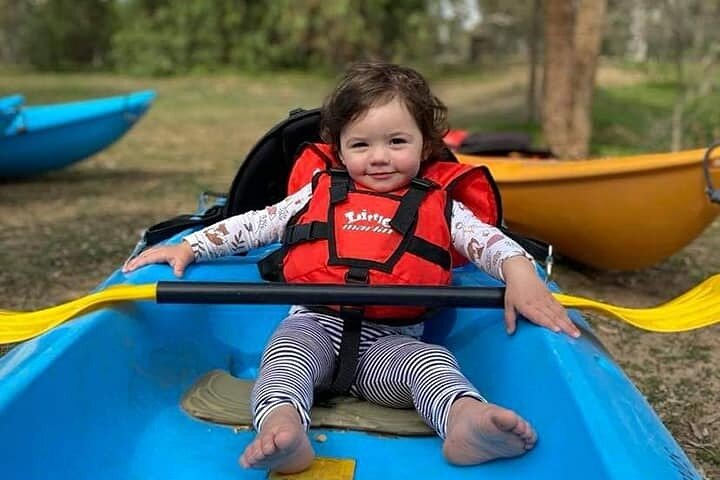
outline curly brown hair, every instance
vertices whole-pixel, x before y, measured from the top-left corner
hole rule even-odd
[[[336,87],[325,100],[321,112],[320,134],[323,141],[331,145],[336,154],[339,153],[341,133],[346,126],[374,106],[383,105],[395,99],[402,100],[415,120],[423,136],[423,160],[440,157],[445,147],[442,137],[448,132],[447,107],[431,91],[427,82],[421,74],[411,68],[388,63],[371,62],[355,64],[348,68]]]

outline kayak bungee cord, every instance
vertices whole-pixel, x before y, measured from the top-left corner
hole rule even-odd
[[[289,284],[223,282],[159,282],[155,284],[113,286],[66,303],[32,312],[0,311],[0,344],[24,341],[41,334],[77,316],[120,302],[150,300],[160,303],[252,304],[348,304],[419,305],[431,307],[470,307],[503,308],[505,288],[476,287],[307,285]],[[582,297],[559,293],[552,294],[563,306],[608,314],[641,329],[656,332],[681,332],[708,326],[720,321],[720,274],[716,274],[671,301],[655,307],[643,308],[630,308],[613,305]]]

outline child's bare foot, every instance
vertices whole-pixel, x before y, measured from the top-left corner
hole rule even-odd
[[[283,473],[296,473],[307,469],[311,464],[314,458],[314,452],[300,420],[300,416],[292,405],[282,405],[273,410],[264,421],[262,428],[255,438],[246,448],[239,460],[240,464],[246,468],[267,469]]]
[[[528,423],[514,412],[492,404],[484,403],[469,397],[464,397],[454,401],[449,415],[447,429],[447,435],[443,445],[443,454],[450,463],[458,465],[475,465],[495,459],[518,456],[533,448],[537,439],[536,433]]]

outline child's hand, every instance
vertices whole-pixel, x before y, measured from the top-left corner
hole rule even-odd
[[[502,265],[503,273],[506,283],[505,306],[505,323],[508,334],[514,333],[516,326],[516,315],[519,313],[535,324],[545,327],[555,332],[564,332],[569,335],[576,338],[580,336],[580,331],[570,320],[564,308],[551,294],[547,287],[540,279],[530,261],[520,255],[505,260]]]
[[[142,252],[141,254],[131,259],[124,264],[122,269],[123,273],[127,273],[147,264],[158,263],[166,263],[173,267],[174,274],[178,277],[182,276],[187,265],[194,261],[194,255],[190,245],[184,241],[177,245],[162,246],[151,248]]]

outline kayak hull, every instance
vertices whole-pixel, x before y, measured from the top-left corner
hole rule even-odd
[[[88,157],[106,148],[120,138],[138,121],[151,105],[155,97],[155,92],[148,90],[124,95],[84,101],[49,105],[22,107],[0,132],[0,177],[14,178],[31,176],[65,167]]]
[[[178,305],[139,302],[120,305],[80,317],[17,347],[0,360],[0,437],[6,441],[0,452],[0,463],[7,478],[38,479],[95,479],[100,471],[105,479],[212,479],[266,478],[266,472],[240,469],[236,459],[254,434],[195,420],[182,411],[179,404],[183,393],[199,378],[212,369],[223,369],[240,378],[255,378],[262,348],[289,306]],[[603,348],[577,311],[571,315],[586,333],[577,340],[523,322],[514,336],[505,335],[500,309],[446,309],[427,323],[426,338],[451,348],[469,379],[492,401],[519,412],[536,426],[540,439],[535,449],[520,458],[467,468],[448,466],[441,454],[441,440],[435,437],[397,437],[349,431],[312,430],[313,447],[318,456],[355,459],[355,480],[408,478],[414,474],[423,478],[544,479],[570,479],[609,480],[633,478],[700,479],[688,459],[639,392]],[[262,249],[241,257],[225,258],[189,267],[185,279],[192,281],[260,281],[255,263],[270,250]],[[126,276],[116,271],[102,287],[120,283],[144,283],[175,279],[167,266],[153,265]],[[456,271],[455,284],[497,286],[498,282],[470,266]],[[316,441],[316,433],[326,434],[326,441]]]
[[[716,218],[720,209],[708,199],[702,165],[704,149],[683,152],[574,161],[504,159],[458,155],[461,162],[487,165],[495,177],[502,195],[506,223],[512,230],[550,242],[559,253],[580,262],[600,269],[629,270],[644,268],[657,263],[676,253],[700,235]],[[716,185],[720,182],[720,161],[709,171]]]

